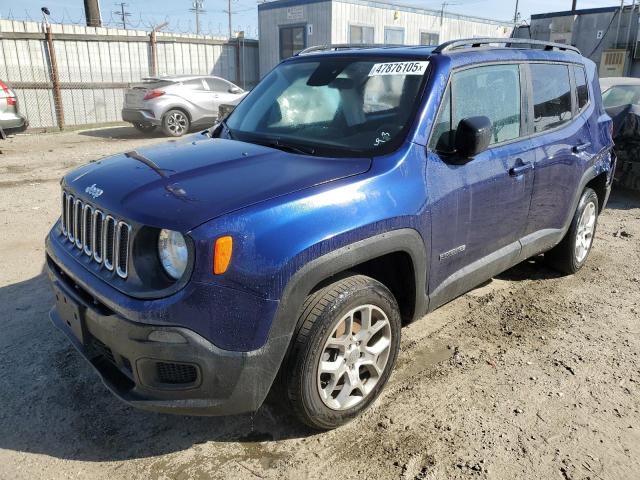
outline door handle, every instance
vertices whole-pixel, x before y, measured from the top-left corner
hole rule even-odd
[[[509,175],[514,177],[522,175],[527,172],[533,169],[533,164],[534,163],[528,162],[521,165],[513,167],[509,170]]]
[[[577,145],[573,146],[572,150],[574,153],[578,153],[582,152],[586,150],[592,145],[591,142],[585,142]]]

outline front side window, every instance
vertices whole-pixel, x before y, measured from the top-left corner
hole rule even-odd
[[[280,64],[261,81],[227,119],[227,126],[234,138],[255,143],[272,143],[276,138],[280,143],[313,149],[315,153],[336,156],[363,156],[388,151],[401,141],[411,125],[420,100],[428,65],[427,61],[389,58],[362,59],[331,57],[315,60],[298,57],[298,59]]]
[[[568,66],[560,64],[530,64],[530,68],[532,80],[534,112],[534,126],[535,132],[540,132],[558,127],[570,121],[572,117],[571,89]]]
[[[288,58],[292,56],[305,48],[306,48],[306,26],[293,26],[291,27],[280,27],[279,39],[280,57],[281,60]]]
[[[354,25],[350,25],[349,29],[349,33],[350,43],[355,44],[374,44],[374,27]]]
[[[574,66],[574,72],[576,87],[577,98],[578,106],[578,110],[581,111],[588,104],[589,100],[589,93],[586,76],[586,72],[584,68],[580,66]]]
[[[461,120],[475,116],[487,116],[492,124],[492,135],[491,144],[498,143],[514,139],[520,136],[521,114],[521,93],[519,69],[518,65],[493,65],[473,68],[455,73],[452,79],[452,125],[457,126]]]
[[[404,29],[400,28],[389,27],[385,27],[384,34],[385,44],[390,45],[404,45]]]
[[[636,104],[640,103],[640,86],[632,85],[622,85],[618,86],[614,86],[608,89],[602,94],[603,104],[605,108],[609,108],[631,104]]]

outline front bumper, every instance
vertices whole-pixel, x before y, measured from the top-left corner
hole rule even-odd
[[[159,126],[162,120],[155,118],[152,111],[140,109],[132,109],[124,108],[121,113],[123,121],[131,123],[146,125],[152,125]]]
[[[74,346],[97,371],[105,385],[121,400],[132,406],[148,410],[191,415],[228,415],[255,411],[260,407],[269,390],[279,367],[285,346],[276,340],[253,352],[237,352],[220,349],[198,334],[184,327],[146,324],[129,321],[103,304],[49,257],[48,272],[56,297],[56,305],[50,312],[51,321],[67,335]],[[157,339],[150,339],[151,332],[160,332]]]

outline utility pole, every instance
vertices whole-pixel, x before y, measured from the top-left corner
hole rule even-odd
[[[120,7],[120,11],[114,11],[113,13],[121,18],[123,29],[127,29],[126,22],[127,17],[128,17],[132,15],[130,13],[125,11],[125,7],[129,5],[128,4],[123,2],[120,3],[116,3],[115,5]]]
[[[518,13],[519,1],[520,0],[516,0],[515,6],[514,19],[513,21],[515,26],[516,25],[518,24],[519,11]]]
[[[200,35],[200,14],[202,14],[206,13],[203,7],[203,4],[204,0],[194,0],[192,4],[193,5],[190,11],[195,13],[196,33],[196,34]]]
[[[228,36],[230,39],[233,38],[232,19],[232,15],[231,0],[228,0],[228,6],[227,10],[223,10],[223,12],[227,13],[228,17]]]
[[[624,0],[621,0],[620,10],[619,11],[618,15],[616,32],[615,43],[614,48],[618,48],[619,39],[619,35],[621,20],[622,15],[624,7]]]
[[[99,2],[98,0],[84,0],[84,6],[86,22],[87,26],[96,27],[101,27],[102,25]]]
[[[228,24],[229,34],[229,38],[232,38],[233,34],[232,27],[232,15],[231,4],[231,0],[228,0]]]
[[[575,11],[577,8],[577,0],[573,0],[572,3],[572,11]]]

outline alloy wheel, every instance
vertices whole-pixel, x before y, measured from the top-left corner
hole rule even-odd
[[[576,234],[575,251],[575,255],[577,263],[582,263],[586,257],[593,240],[596,220],[596,206],[594,202],[589,202],[585,207],[580,217]]]
[[[372,392],[382,376],[388,361],[392,342],[390,322],[386,314],[379,308],[373,305],[362,305],[353,309],[340,319],[326,341],[321,354],[318,367],[317,382],[320,397],[325,405],[334,410],[346,410],[359,404]]]
[[[167,126],[170,131],[177,135],[181,135],[185,133],[188,125],[188,121],[184,114],[177,112],[173,112],[167,119]]]

